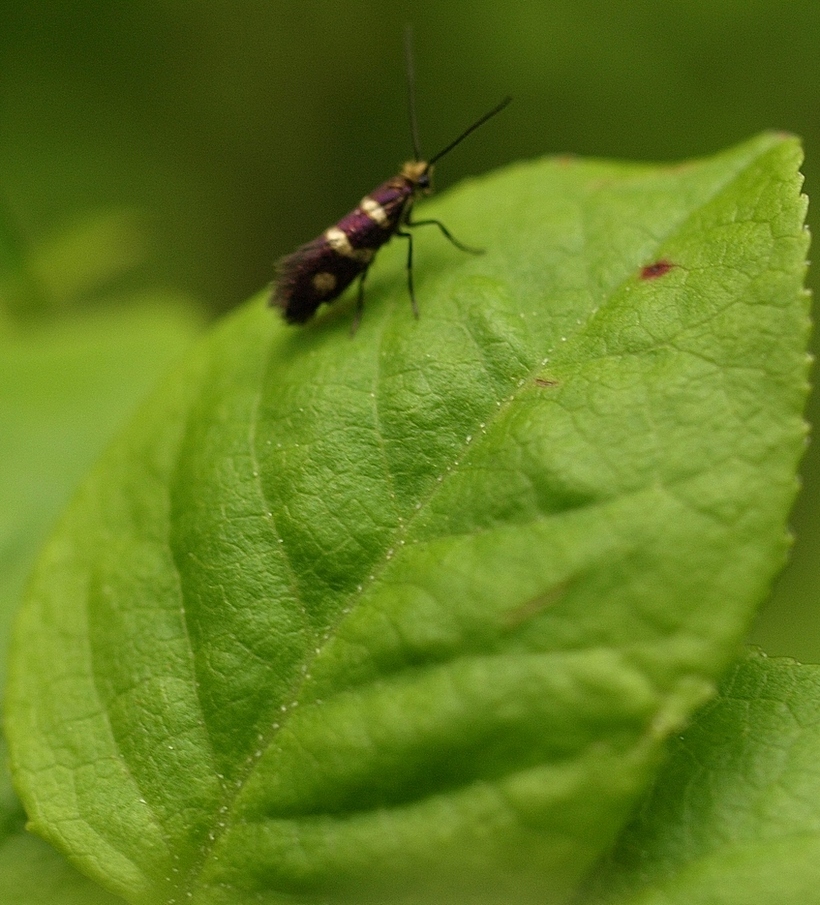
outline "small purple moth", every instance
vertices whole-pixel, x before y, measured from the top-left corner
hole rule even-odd
[[[432,192],[431,178],[433,165],[473,132],[510,103],[510,96],[480,118],[441,151],[426,161],[421,159],[415,111],[414,84],[410,29],[405,34],[409,108],[414,160],[405,163],[398,174],[385,182],[363,198],[355,209],[316,238],[279,260],[269,304],[281,308],[287,323],[297,324],[309,321],[321,303],[333,302],[358,276],[359,283],[356,313],[350,333],[356,333],[363,311],[365,277],[378,249],[396,235],[408,240],[407,273],[408,289],[414,316],[419,317],[413,285],[413,237],[405,228],[435,224],[447,239],[459,249],[474,254],[481,254],[482,250],[468,247],[459,242],[439,220],[411,220],[412,207],[417,197]]]

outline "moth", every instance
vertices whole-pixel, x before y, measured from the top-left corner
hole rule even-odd
[[[507,97],[473,123],[443,149],[427,160],[421,158],[415,109],[415,93],[410,30],[405,31],[405,45],[410,125],[414,159],[405,163],[397,174],[380,185],[362,199],[357,207],[314,239],[278,261],[269,304],[280,309],[287,323],[300,324],[309,320],[321,304],[334,301],[355,279],[359,279],[357,303],[351,333],[355,333],[363,314],[365,278],[378,250],[396,235],[408,241],[408,250],[406,267],[409,295],[414,316],[418,318],[419,313],[413,283],[413,236],[408,230],[418,226],[435,225],[450,242],[464,252],[480,255],[483,251],[463,244],[437,219],[413,220],[411,214],[417,197],[431,193],[433,166],[473,132],[506,107],[512,99]]]

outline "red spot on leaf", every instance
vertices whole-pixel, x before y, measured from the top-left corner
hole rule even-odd
[[[663,276],[669,272],[675,265],[667,260],[663,259],[656,262],[644,266],[640,272],[640,277],[645,280],[658,278]]]

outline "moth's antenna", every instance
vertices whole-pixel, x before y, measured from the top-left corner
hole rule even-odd
[[[413,33],[412,26],[408,24],[404,30],[404,40],[406,75],[408,90],[408,98],[409,118],[414,155],[414,160],[419,161],[421,157],[415,101],[415,78],[413,56]]]
[[[446,154],[459,144],[474,131],[502,110],[511,102],[512,98],[509,96],[503,100],[494,108],[482,116],[446,147],[431,158],[428,163],[431,167],[435,162]]]

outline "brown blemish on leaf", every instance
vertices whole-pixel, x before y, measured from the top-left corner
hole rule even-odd
[[[640,272],[640,278],[645,280],[658,278],[663,276],[677,265],[665,259],[662,259],[658,261],[644,266]]]
[[[537,386],[544,387],[555,387],[560,385],[559,380],[538,377],[534,381]]]
[[[534,619],[544,611],[560,601],[568,589],[570,583],[566,581],[557,584],[543,594],[539,595],[508,611],[504,616],[504,621],[508,629],[514,629]]]

